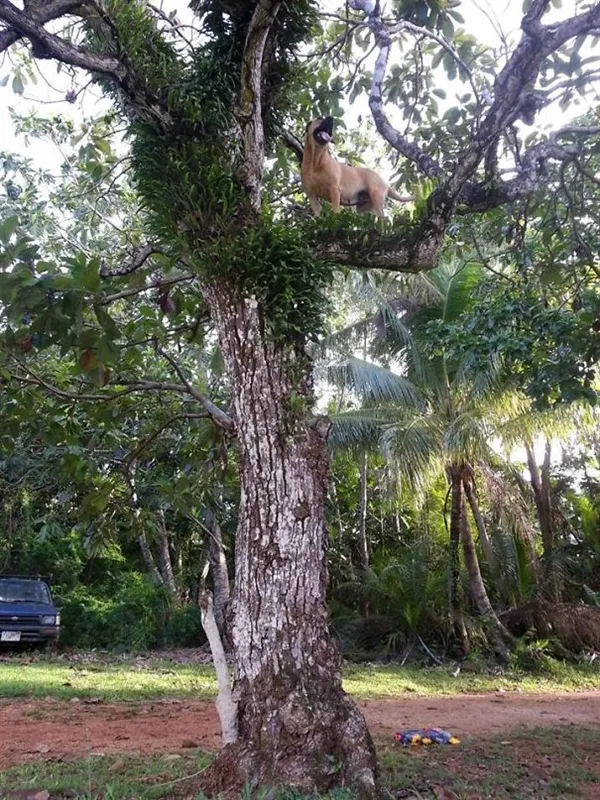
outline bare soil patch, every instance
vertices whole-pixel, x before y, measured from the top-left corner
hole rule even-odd
[[[174,700],[140,703],[79,702],[48,700],[0,702],[0,769],[36,761],[69,760],[94,755],[173,753],[187,748],[216,749],[220,744],[219,722],[213,702]],[[405,728],[437,726],[450,730],[459,737],[493,737],[524,728],[555,728],[567,725],[600,728],[600,691],[563,695],[527,695],[515,693],[498,693],[494,695],[470,695],[448,698],[411,698],[360,701],[360,706],[375,737],[389,740],[395,731]]]

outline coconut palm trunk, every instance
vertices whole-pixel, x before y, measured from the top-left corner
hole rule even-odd
[[[473,480],[473,468],[469,465],[464,473],[463,484],[466,498],[471,509],[476,526],[480,542],[488,565],[493,575],[497,574],[497,564],[492,544],[488,534],[484,519],[476,495]]]
[[[457,538],[462,545],[463,555],[469,580],[469,589],[478,613],[483,619],[496,652],[504,659],[508,654],[507,642],[511,641],[511,637],[498,618],[492,606],[482,577],[474,541],[466,512],[465,501],[465,481],[469,474],[468,468],[464,465],[451,465],[447,471],[450,477],[452,502],[451,513],[451,545],[456,543]],[[451,549],[453,558],[451,587],[455,585],[457,564],[455,553]],[[457,615],[456,602],[451,607],[455,631],[457,630]]]
[[[462,545],[464,558],[469,580],[470,591],[476,608],[486,627],[488,635],[497,653],[501,658],[506,659],[509,653],[507,643],[512,641],[512,637],[497,617],[491,603],[481,574],[479,562],[471,529],[465,508],[463,507],[460,520]]]
[[[544,457],[541,468],[538,466],[531,442],[526,445],[527,461],[536,508],[543,546],[546,576],[542,588],[543,593],[550,602],[560,602],[561,594],[560,581],[557,573],[555,559],[555,533],[552,506],[550,474],[551,458],[551,441],[546,440],[544,450]]]
[[[460,568],[460,556],[461,522],[463,502],[463,486],[459,470],[451,468],[447,470],[450,483],[451,510],[450,521],[450,552],[449,575],[449,606],[452,625],[455,639],[465,655],[468,651],[469,645],[468,636],[463,616]]]

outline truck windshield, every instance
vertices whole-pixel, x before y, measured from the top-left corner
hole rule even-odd
[[[14,602],[19,601],[49,603],[51,602],[49,591],[46,585],[40,581],[9,578],[0,578],[0,601],[7,602]]]

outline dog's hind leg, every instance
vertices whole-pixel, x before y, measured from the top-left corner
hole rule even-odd
[[[384,203],[386,196],[387,192],[376,189],[370,189],[370,197],[371,207],[375,214],[380,218],[384,218]]]

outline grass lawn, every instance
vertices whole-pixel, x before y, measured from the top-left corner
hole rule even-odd
[[[64,656],[57,658],[33,657],[24,653],[0,662],[0,697],[47,697],[68,699],[74,697],[96,697],[106,700],[143,700],[159,698],[212,697],[216,692],[216,683],[212,666],[204,664],[175,663],[165,659],[127,657],[102,657],[70,660]],[[385,698],[409,693],[415,696],[446,696],[464,693],[484,693],[498,690],[559,693],[600,688],[600,667],[578,666],[553,662],[552,669],[542,674],[520,673],[508,671],[501,674],[482,674],[462,673],[455,679],[446,668],[401,667],[394,665],[346,665],[344,672],[344,685],[347,691],[358,698]]]
[[[47,790],[52,798],[64,796],[79,800],[115,800],[151,798],[168,798],[185,794],[193,796],[198,793],[193,788],[199,777],[198,772],[209,764],[210,756],[187,753],[153,757],[114,756],[96,757],[61,763],[46,762],[9,769],[0,774],[0,793],[12,790],[28,790],[35,796],[34,791]]]
[[[554,730],[538,730],[511,735],[508,739],[480,741],[466,740],[458,747],[401,748],[390,743],[379,748],[384,783],[392,798],[419,798],[429,800],[438,796],[439,787],[455,792],[459,799],[530,800],[534,798],[563,798],[571,800],[600,797],[600,768],[597,757],[600,746],[600,729],[584,729],[573,726]],[[207,755],[189,752],[177,757],[172,755],[150,758],[112,756],[92,758],[65,763],[49,762],[10,769],[0,774],[0,793],[12,790],[48,790],[52,799],[66,797],[89,800],[100,797],[109,800],[157,798],[198,797],[199,772],[209,763]],[[288,795],[286,800],[301,800],[297,795]],[[255,797],[265,800],[267,794],[258,792]],[[348,796],[342,792],[336,792],[337,800]]]

